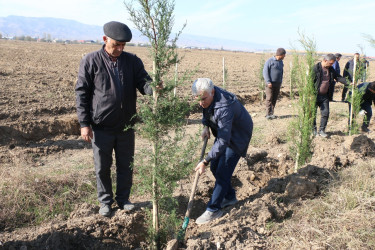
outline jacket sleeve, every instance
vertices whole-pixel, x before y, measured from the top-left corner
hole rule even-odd
[[[154,94],[153,93],[152,87],[150,85],[152,81],[151,77],[149,75],[146,71],[144,67],[144,65],[140,58],[139,58],[136,56],[135,55],[134,62],[134,67],[135,81],[137,89],[139,90],[141,94],[146,95],[144,94],[150,95]]]
[[[342,77],[342,76],[337,74],[336,70],[333,70],[332,72],[333,74],[333,78],[338,82],[342,83],[346,85],[347,83],[346,78]]]
[[[270,73],[270,60],[267,60],[263,68],[263,77],[266,84],[271,82]]]
[[[93,78],[93,76],[91,73],[92,65],[89,61],[87,56],[81,60],[79,69],[78,73],[78,77],[75,89],[76,95],[76,104],[78,119],[81,127],[86,127],[90,126],[91,122],[90,110],[92,103]]]
[[[216,159],[221,155],[224,153],[230,142],[231,136],[232,125],[234,116],[234,113],[230,106],[229,107],[218,109],[218,114],[217,112],[218,120],[218,126],[217,133],[218,133],[214,143],[205,160],[209,162],[214,159]]]

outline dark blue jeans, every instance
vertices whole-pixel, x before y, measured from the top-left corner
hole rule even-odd
[[[225,197],[228,200],[235,198],[235,191],[231,184],[231,178],[235,168],[241,156],[234,152],[231,148],[227,147],[226,151],[217,159],[211,161],[211,170],[216,180],[215,185],[212,196],[207,206],[207,210],[213,212],[217,211],[217,210],[221,209],[221,203]]]
[[[130,130],[117,132],[97,129],[93,131],[93,137],[92,144],[94,156],[94,162],[96,174],[98,199],[100,203],[111,205],[113,202],[112,181],[111,177],[112,155],[113,151],[115,152],[116,162],[116,200],[119,206],[124,205],[129,199],[130,192],[132,185],[132,181],[133,171],[131,167],[133,160],[135,139],[134,130]]]
[[[364,101],[361,105],[361,109],[365,110],[366,112],[366,114],[364,118],[362,127],[363,127],[367,128],[369,125],[372,115],[372,104],[373,103],[369,102]]]

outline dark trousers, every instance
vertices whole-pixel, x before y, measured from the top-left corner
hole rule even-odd
[[[345,101],[346,97],[346,95],[350,86],[351,85],[344,85],[344,87],[342,93],[342,101]]]
[[[134,155],[134,147],[135,139],[134,130],[130,129],[126,131],[115,132],[96,129],[93,133],[92,145],[94,154],[94,162],[96,174],[97,186],[97,193],[99,202],[102,203],[111,205],[113,202],[112,182],[111,175],[112,157],[113,149],[115,153],[116,163],[116,201],[120,207],[129,200],[130,191],[132,186],[132,179],[133,171],[131,167]]]
[[[318,106],[320,109],[321,116],[320,125],[320,130],[318,131],[325,131],[326,126],[328,122],[329,114],[329,100],[328,95],[319,95],[318,93],[316,101],[316,110]],[[316,119],[315,117],[314,124],[314,128],[316,131]]]
[[[267,86],[265,87],[266,99],[266,114],[269,115],[273,115],[274,113],[274,109],[276,105],[277,99],[279,95],[281,86],[280,85],[276,86],[272,85],[272,89]]]
[[[360,106],[362,110],[364,110],[366,113],[363,120],[362,128],[368,128],[370,121],[372,117],[372,103],[368,101],[364,101]],[[351,106],[349,102],[349,116],[350,118]],[[356,116],[356,114],[353,114],[353,120]],[[350,123],[350,121],[347,122]]]
[[[370,121],[372,117],[372,103],[370,102],[366,102],[366,101],[361,104],[361,109],[362,109],[366,111],[366,114],[364,118],[362,127],[363,127],[367,128],[369,125]]]
[[[211,165],[210,167],[213,174],[216,180],[215,185],[212,196],[207,206],[207,210],[213,212],[217,211],[217,210],[221,209],[221,203],[224,197],[229,200],[235,198],[235,191],[231,184],[231,178],[235,168],[240,158],[240,155],[236,154],[231,148],[227,147],[225,152],[217,159],[211,161]]]
[[[332,82],[329,86],[328,97],[329,97],[329,101],[333,101],[334,90],[335,88],[336,82]]]

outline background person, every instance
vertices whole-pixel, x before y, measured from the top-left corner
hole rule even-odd
[[[327,125],[329,116],[329,92],[330,86],[335,80],[346,84],[345,78],[338,76],[332,66],[336,60],[336,58],[333,54],[329,54],[324,56],[323,60],[315,65],[313,69],[314,75],[314,86],[316,90],[317,97],[316,98],[316,110],[319,106],[321,114],[321,118],[319,132],[317,132],[316,116],[314,122],[314,132],[313,130],[314,135],[319,135],[323,137],[327,137],[327,134],[325,133],[325,129]]]
[[[348,79],[350,83],[353,83],[353,75],[354,63],[354,59],[356,62],[356,72],[357,70],[356,76],[359,72],[358,71],[360,68],[360,57],[359,53],[355,53],[354,56],[355,57],[347,62],[343,71],[343,77]],[[342,92],[342,96],[341,101],[345,102],[347,92],[350,85],[349,83],[345,85]]]
[[[203,109],[203,115],[202,122],[204,126],[201,138],[210,137],[209,127],[215,137],[214,144],[204,160],[197,165],[195,170],[202,174],[208,164],[211,164],[211,170],[216,180],[214,189],[210,200],[205,211],[196,221],[197,224],[204,224],[222,216],[223,213],[221,208],[238,203],[235,192],[231,184],[231,178],[235,168],[241,156],[245,157],[252,135],[253,123],[250,115],[244,107],[238,100],[235,95],[213,85],[212,81],[207,78],[199,78],[193,83],[192,90],[193,95],[199,100],[199,104]]]
[[[339,62],[342,56],[342,54],[338,53],[335,54],[336,60],[332,66],[335,71],[337,76],[341,76],[340,71],[340,67]],[[336,82],[334,81],[329,87],[329,101],[333,101],[333,98],[335,86]]]
[[[269,58],[266,62],[263,69],[263,76],[265,80],[266,106],[266,119],[273,119],[275,118],[274,114],[274,110],[280,90],[282,82],[283,76],[283,66],[284,68],[283,59],[285,58],[286,52],[284,48],[278,48],[274,57]]]
[[[114,150],[116,161],[116,201],[120,209],[131,210],[135,207],[129,200],[130,191],[132,186],[132,178],[133,172],[130,166],[133,160],[135,137],[133,129],[124,130],[127,126],[135,124],[132,118],[136,112],[136,106],[137,88],[140,93],[152,95],[152,89],[149,84],[152,80],[145,70],[142,62],[137,56],[123,51],[126,44],[132,37],[130,29],[123,23],[113,21],[105,24],[103,28],[105,36],[103,36],[104,45],[100,50],[87,54],[81,61],[75,90],[77,111],[83,139],[88,142],[92,141],[97,184],[97,191],[98,199],[101,205],[99,213],[104,216],[110,216],[112,209],[113,198],[111,174],[112,156]]]

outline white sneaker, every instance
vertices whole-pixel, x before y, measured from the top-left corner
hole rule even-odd
[[[129,201],[127,202],[121,206],[119,207],[122,209],[126,211],[132,211],[135,207],[135,205]]]
[[[215,212],[211,212],[207,210],[198,218],[197,217],[196,224],[205,224],[216,219],[221,217],[223,214],[224,213],[220,210],[219,210]]]
[[[110,205],[106,204],[101,204],[101,206],[99,210],[99,214],[103,216],[108,217],[111,215],[112,211],[112,209]]]

